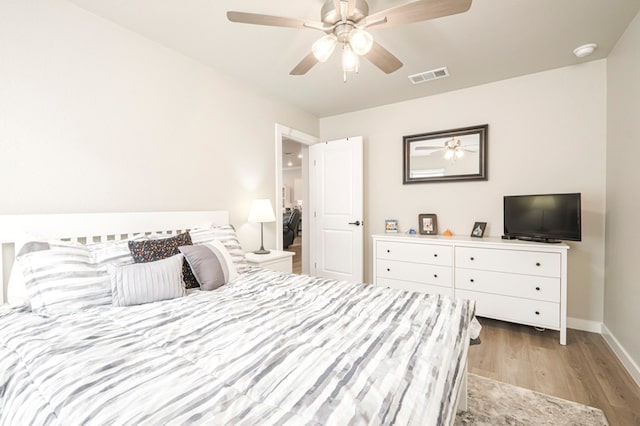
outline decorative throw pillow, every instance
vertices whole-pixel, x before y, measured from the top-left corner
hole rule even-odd
[[[118,266],[108,265],[112,296],[112,302],[114,306],[129,306],[176,298],[185,296],[186,292],[182,278],[183,254],[178,254],[162,260]]]
[[[169,238],[143,241],[138,242],[132,241],[129,242],[129,249],[133,258],[136,263],[143,263],[161,260],[175,255],[180,253],[178,247],[183,246],[192,245],[192,241],[189,232],[186,232]],[[191,288],[198,287],[198,283],[185,259],[183,266],[183,278],[187,288]]]
[[[27,290],[30,300],[32,311],[45,316],[70,313],[97,306],[111,304],[111,290],[109,278],[104,267],[101,267],[95,263],[87,247],[79,243],[56,241],[49,242],[30,242],[25,244],[17,257],[17,261],[23,273]]]
[[[183,253],[193,272],[202,290],[208,291],[213,290],[229,282],[238,276],[235,266],[231,257],[228,251],[220,241],[212,241],[214,242],[197,245],[179,247],[179,250]]]
[[[207,229],[195,229],[190,231],[190,233],[193,244],[198,244],[209,243],[215,241],[220,241],[228,251],[239,274],[247,272],[250,268],[245,258],[243,249],[242,248],[237,237],[235,230],[232,225],[224,225]]]

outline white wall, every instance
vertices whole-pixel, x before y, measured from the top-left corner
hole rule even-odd
[[[312,115],[247,90],[240,83],[180,54],[61,0],[16,1],[0,1],[0,214],[117,211],[159,211],[229,209],[232,223],[239,227],[241,241],[248,250],[259,246],[259,226],[245,222],[253,198],[275,198],[275,122],[312,134],[318,134],[318,120]],[[265,245],[274,246],[274,224],[265,227]]]
[[[634,19],[609,56],[608,61],[608,134],[607,157],[607,209],[606,232],[606,263],[604,313],[605,326],[617,340],[635,365],[629,369],[635,372],[636,381],[640,382],[640,338],[637,333],[640,322],[640,281],[638,277],[638,244],[640,240],[640,228],[638,224],[640,208],[640,169],[637,162],[640,157],[640,83],[637,78],[640,74],[640,13]]]
[[[570,317],[601,322],[603,313],[606,120],[606,60],[600,60],[424,98],[321,119],[320,132],[323,141],[362,134],[365,138],[365,249],[366,280],[371,282],[371,234],[383,232],[384,218],[397,218],[402,231],[416,226],[419,213],[437,213],[440,232],[448,228],[456,234],[469,235],[474,221],[488,221],[487,235],[498,236],[502,234],[502,196],[509,194],[582,192],[583,242],[570,243],[568,311]],[[402,136],[483,124],[489,123],[488,148],[488,181],[402,185]]]

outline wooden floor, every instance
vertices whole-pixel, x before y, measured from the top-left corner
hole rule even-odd
[[[604,411],[611,426],[624,425],[640,425],[640,389],[611,350],[601,335],[569,329],[566,346],[559,345],[559,332],[549,330],[541,332],[529,327],[482,318],[478,318],[483,327],[481,335],[482,344],[469,348],[469,371],[475,374],[561,398],[599,408]]]
[[[295,274],[302,274],[302,237],[298,235],[295,239],[292,245],[285,249],[285,251],[295,252],[295,254],[292,260],[292,272]]]

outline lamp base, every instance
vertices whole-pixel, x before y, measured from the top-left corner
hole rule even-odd
[[[255,254],[269,254],[270,252],[270,250],[260,249],[252,252]]]

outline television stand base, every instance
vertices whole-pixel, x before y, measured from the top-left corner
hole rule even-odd
[[[562,241],[553,239],[540,238],[530,237],[516,237],[516,239],[523,241],[527,241],[552,244],[557,244],[562,243]]]

